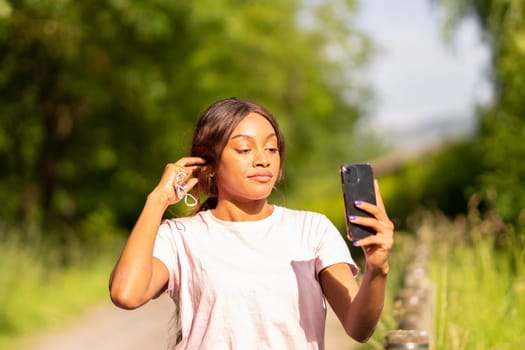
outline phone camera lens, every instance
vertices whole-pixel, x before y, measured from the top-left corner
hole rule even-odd
[[[345,171],[344,172],[346,180],[346,182],[353,183],[359,182],[358,181],[358,175],[357,170],[355,167],[349,166],[350,167],[345,167]]]

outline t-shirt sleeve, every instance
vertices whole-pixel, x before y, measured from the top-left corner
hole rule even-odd
[[[161,261],[165,265],[168,270],[169,275],[169,279],[167,291],[169,294],[173,294],[175,285],[178,285],[179,274],[176,237],[175,236],[178,232],[174,232],[171,221],[166,220],[161,223],[158,230],[154,245],[153,256]]]
[[[339,231],[327,217],[322,214],[319,219],[320,221],[319,225],[321,233],[321,235],[318,247],[316,269],[318,273],[327,267],[339,263],[346,263],[350,265],[353,275],[357,276],[359,272],[359,268],[353,259],[347,245]]]

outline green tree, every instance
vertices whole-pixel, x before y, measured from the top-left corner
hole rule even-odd
[[[87,227],[90,234],[95,234],[107,225],[131,225],[147,192],[157,182],[164,164],[186,154],[192,126],[203,109],[216,99],[233,96],[255,100],[268,106],[278,117],[288,137],[290,152],[287,167],[289,182],[315,154],[332,154],[331,161],[344,158],[350,151],[344,145],[364,104],[367,91],[357,84],[352,74],[366,61],[370,46],[366,37],[351,27],[355,1],[303,2],[295,0],[254,2],[235,0],[205,0],[196,2],[149,0],[108,0],[100,2],[64,0],[0,0],[0,201],[4,202],[1,218],[43,223],[52,226],[59,224]]]
[[[492,52],[491,76],[496,96],[491,106],[480,109],[480,130],[476,143],[479,148],[479,156],[484,170],[478,180],[478,189],[487,201],[493,204],[503,218],[511,222],[525,224],[525,189],[522,182],[525,177],[525,142],[525,103],[522,102],[525,88],[525,3],[521,1],[503,0],[467,0],[455,1],[439,0],[446,12],[450,31],[466,16],[472,16],[477,19],[484,33],[484,37]]]

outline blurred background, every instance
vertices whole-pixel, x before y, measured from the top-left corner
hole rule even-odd
[[[213,1],[106,0],[97,2],[62,0],[0,0],[0,225],[0,348],[15,348],[35,334],[70,322],[75,315],[107,300],[107,281],[110,271],[149,191],[155,186],[166,164],[188,154],[194,124],[205,107],[219,99],[233,96],[258,102],[274,112],[288,141],[284,180],[271,200],[280,205],[323,212],[344,232],[343,209],[338,167],[345,162],[369,162],[374,165],[388,211],[399,232],[409,239],[425,219],[457,233],[446,238],[439,235],[430,270],[442,298],[438,300],[441,310],[436,319],[436,337],[444,347],[453,344],[463,348],[525,345],[524,336],[509,329],[525,329],[524,273],[525,175],[525,102],[525,2],[504,0],[412,0],[400,2],[343,0]],[[467,324],[468,317],[447,311],[455,303],[476,310],[491,304],[488,314],[502,316]],[[480,271],[459,271],[446,263],[482,266]],[[188,214],[181,204],[168,210],[166,217]],[[489,257],[479,254],[479,241],[488,245]],[[393,324],[386,316],[376,338]],[[509,332],[498,332],[507,316]],[[493,286],[484,299],[485,282]],[[380,340],[365,346],[378,348]],[[458,294],[470,299],[450,299]]]

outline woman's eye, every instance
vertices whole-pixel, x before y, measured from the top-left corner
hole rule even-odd
[[[251,150],[248,148],[241,148],[243,149],[239,149],[235,150],[238,152],[236,153],[242,154],[247,153]]]
[[[268,147],[267,150],[272,153],[276,153],[280,150],[276,147]]]

